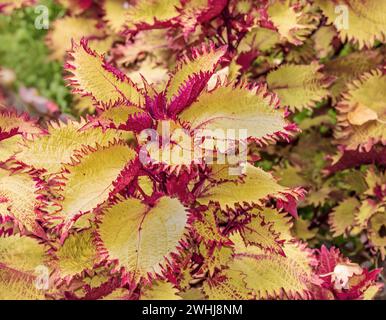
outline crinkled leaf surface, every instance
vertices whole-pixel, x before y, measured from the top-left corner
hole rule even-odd
[[[116,139],[120,139],[126,137],[122,134],[114,130],[108,130],[104,131],[100,128],[94,128],[82,130],[86,123],[85,121],[79,122],[68,121],[68,124],[60,123],[53,123],[49,126],[47,135],[42,135],[32,140],[26,140],[21,149],[21,152],[16,155],[16,160],[20,161],[37,169],[44,169],[48,174],[59,173],[64,163],[69,163],[74,155],[75,151],[79,150],[84,146],[88,146],[95,147],[96,145],[105,146]]]
[[[320,67],[316,62],[309,65],[293,65],[291,64],[283,65],[276,70],[269,73],[267,77],[268,88],[279,95],[280,101],[283,106],[287,106],[292,110],[302,110],[313,106],[329,95],[328,87],[329,83],[324,75],[319,71]]]
[[[39,198],[38,192],[39,188],[36,181],[34,181],[33,177],[27,173],[15,173],[13,174],[9,171],[0,168],[0,197],[2,205],[2,208],[0,212],[0,217],[4,217],[9,216],[15,219],[17,224],[21,230],[25,230],[39,236],[44,236],[44,232],[40,225],[37,223],[38,211],[43,205],[42,201]]]
[[[377,39],[379,41],[384,41],[386,34],[386,19],[383,13],[386,11],[386,4],[384,1],[370,0],[354,0],[349,2],[342,0],[338,0],[333,2],[321,0],[317,0],[316,4],[322,9],[323,13],[327,18],[329,23],[334,24],[339,33],[340,38],[343,40],[347,39],[352,42],[358,44],[359,48],[363,48],[365,46],[371,47]]]
[[[135,199],[127,199],[119,202],[108,209],[104,212],[97,230],[100,243],[103,247],[107,257],[111,260],[116,260],[119,267],[123,267],[126,271],[131,273],[136,277],[145,277],[149,274],[159,273],[161,264],[165,264],[165,258],[175,251],[184,236],[187,220],[187,213],[182,205],[177,199],[165,198],[161,198],[152,208]],[[157,235],[157,241],[154,241],[154,235]]]
[[[116,143],[102,148],[85,150],[83,154],[80,155],[79,159],[72,164],[66,165],[66,169],[63,175],[63,179],[64,185],[60,193],[62,197],[58,202],[61,207],[59,214],[64,220],[69,221],[77,215],[90,211],[108,199],[110,193],[114,188],[113,184],[128,164],[136,158],[136,152],[123,143]]]
[[[179,119],[195,129],[221,130],[234,129],[234,130],[241,129],[247,130],[247,136],[263,140],[279,132],[286,132],[285,128],[287,124],[284,118],[284,114],[282,110],[276,110],[277,99],[275,96],[268,94],[264,87],[255,87],[251,89],[244,86],[233,86],[231,84],[224,86],[220,86],[212,91],[202,93],[198,100],[180,114]]]
[[[45,263],[45,248],[35,239],[28,237],[21,237],[17,234],[9,237],[0,237],[0,300],[39,300],[44,299],[45,291],[41,289],[36,285],[38,268],[47,267]]]
[[[67,69],[72,74],[69,78],[69,82],[73,87],[75,92],[85,95],[91,95],[98,101],[107,104],[124,99],[136,105],[140,105],[144,98],[142,94],[137,88],[133,82],[120,71],[107,63],[101,55],[90,49],[86,41],[82,40],[80,44],[74,43]]]
[[[219,184],[211,188],[197,199],[201,204],[207,204],[210,202],[217,202],[223,209],[228,208],[234,208],[238,205],[259,203],[270,195],[271,196],[279,196],[281,193],[288,192],[288,189],[279,185],[272,176],[272,175],[259,168],[254,167],[251,165],[247,165],[246,172],[246,176],[243,183],[227,182]]]

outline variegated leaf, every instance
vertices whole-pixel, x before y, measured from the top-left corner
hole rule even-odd
[[[123,142],[117,142],[104,147],[98,147],[94,149],[90,147],[82,149],[76,156],[70,164],[66,164],[62,176],[57,178],[62,181],[62,185],[60,192],[61,198],[57,201],[61,208],[57,215],[67,223],[87,212],[94,209],[108,199],[109,195],[114,189],[114,183],[123,171],[136,157],[136,153]]]
[[[313,63],[309,65],[295,65],[289,64],[281,66],[276,70],[269,73],[267,77],[267,81],[269,89],[276,93],[280,99],[280,103],[284,106],[288,106],[293,111],[311,107],[325,98],[329,95],[328,87],[332,81],[319,71],[321,67],[318,63]]]
[[[99,240],[99,244],[103,249],[103,253],[102,258],[107,258],[110,260],[117,261],[119,268],[123,268],[135,278],[146,277],[151,274],[159,273],[161,270],[161,265],[165,264],[167,258],[171,253],[176,251],[180,242],[184,237],[187,221],[187,213],[185,208],[178,200],[164,197],[160,199],[153,207],[148,206],[135,199],[128,199],[117,202],[104,212],[100,218],[100,223],[97,230]],[[154,241],[154,234],[158,234],[157,241]]]
[[[333,24],[337,30],[342,41],[348,40],[358,45],[361,50],[364,46],[371,47],[377,39],[379,41],[384,41],[386,36],[386,20],[383,13],[386,9],[386,3],[382,1],[372,0],[356,0],[350,1],[349,6],[346,0],[338,0],[333,2],[321,0],[317,0],[316,3],[322,10],[324,15],[327,17],[328,23]]]
[[[97,101],[106,104],[115,103],[123,99],[135,105],[140,106],[144,99],[144,96],[130,79],[117,69],[107,63],[101,55],[89,48],[87,41],[83,39],[79,44],[74,42],[72,50],[70,54],[70,58],[67,62],[67,70],[72,74],[68,79],[73,88],[74,92],[84,95],[91,95]]]

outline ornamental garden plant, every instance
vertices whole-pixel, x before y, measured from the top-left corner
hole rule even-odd
[[[238,300],[261,299],[369,300],[385,298],[384,285],[386,209],[386,66],[385,62],[386,2],[376,0],[135,0],[73,0],[19,1],[0,0],[0,39],[3,44],[0,52],[0,299],[97,300]],[[38,49],[33,60],[26,50],[31,44]]]

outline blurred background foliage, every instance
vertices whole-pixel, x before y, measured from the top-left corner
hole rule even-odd
[[[16,79],[13,84],[15,91],[22,87],[33,87],[37,89],[40,95],[57,103],[64,112],[68,112],[71,101],[71,95],[69,90],[65,85],[63,77],[63,68],[61,63],[57,61],[53,61],[49,59],[49,51],[45,43],[46,29],[36,29],[34,21],[39,13],[35,12],[35,7],[27,7],[27,8],[16,10],[10,15],[0,15],[0,66],[14,70]],[[50,24],[55,19],[65,15],[65,10],[59,5],[52,0],[41,0],[39,4],[47,6],[49,13],[49,18]]]

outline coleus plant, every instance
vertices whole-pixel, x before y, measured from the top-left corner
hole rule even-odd
[[[353,235],[363,232],[365,232],[372,250],[378,251],[383,260],[385,256],[386,244],[382,234],[382,229],[385,222],[385,203],[384,199],[385,195],[385,175],[373,168],[369,168],[364,176],[365,186],[359,200],[354,196],[343,199],[333,210],[330,215],[329,220],[330,225],[335,236],[352,234]]]
[[[206,39],[210,39],[218,45],[228,44],[228,54],[233,60],[225,72],[231,80],[236,77],[243,79],[265,77],[266,73],[284,62],[288,63],[270,73],[267,78],[269,89],[275,92],[291,110],[300,110],[311,107],[320,100],[334,95],[343,82],[336,83],[329,94],[328,88],[334,77],[321,74],[322,65],[314,62],[309,65],[314,58],[324,58],[343,42],[347,40],[358,47],[371,46],[384,39],[382,28],[382,18],[378,16],[378,12],[383,12],[383,4],[378,1],[351,1],[348,7],[346,1],[332,1],[329,5],[323,1],[288,0],[268,1],[195,1],[154,1],[140,0],[136,1],[116,0],[94,1],[62,0],[57,1],[68,9],[68,15],[54,21],[47,37],[47,43],[52,52],[52,58],[62,61],[66,52],[71,46],[71,38],[78,41],[83,37],[89,38],[90,47],[100,53],[107,53],[108,61],[120,67],[138,86],[142,86],[141,76],[145,76],[149,83],[164,86],[167,81],[167,71],[174,66],[177,57],[186,49]],[[333,9],[338,6],[346,6],[353,23],[349,31],[334,26],[336,14]],[[81,114],[96,111],[89,98],[75,96],[74,109]],[[288,83],[288,75],[297,72],[300,76]],[[362,34],[362,24],[365,23],[368,36]],[[350,73],[355,73],[363,67],[361,63]],[[258,66],[253,62],[257,57],[259,62]],[[341,69],[332,67],[332,73]],[[287,53],[284,61],[282,55],[283,51]],[[359,17],[367,17],[359,23]]]
[[[217,47],[212,43],[201,45],[182,57],[171,72],[166,85],[160,90],[143,79],[143,86],[140,90],[133,81],[109,63],[83,39],[74,43],[67,64],[68,80],[75,93],[90,97],[97,108],[96,115],[78,121],[54,122],[43,125],[25,115],[11,110],[1,111],[0,124],[0,276],[0,298],[5,299],[345,299],[372,299],[381,286],[375,281],[381,269],[369,271],[349,261],[333,248],[314,250],[294,237],[291,228],[296,213],[296,202],[304,196],[304,189],[281,186],[271,174],[236,156],[249,143],[262,147],[280,140],[288,141],[298,128],[287,120],[289,111],[280,106],[277,95],[269,91],[266,85],[237,82],[215,75],[218,68],[227,63],[227,47]],[[219,130],[247,130],[241,138],[217,139]],[[378,197],[380,191],[377,183],[373,190]],[[228,161],[219,161],[224,156]]]
[[[188,47],[187,43],[197,43],[197,34],[188,41],[184,39],[184,35],[190,35],[196,28],[210,20],[224,9],[226,1],[198,1],[194,0],[186,1],[124,1],[120,0],[92,1],[72,1],[63,0],[57,1],[67,9],[67,15],[57,18],[52,24],[46,38],[46,42],[51,51],[51,57],[56,60],[63,61],[66,51],[70,49],[72,40],[78,41],[83,37],[88,38],[90,47],[100,53],[106,53],[107,59],[125,71],[138,86],[142,86],[141,75],[145,76],[148,82],[156,84],[167,81],[167,71],[176,61],[176,57],[184,47]],[[73,108],[80,114],[95,111],[89,99],[75,95],[75,103]]]
[[[26,6],[35,4],[36,1],[34,0],[1,0],[0,3],[0,12],[3,13],[8,14],[12,12],[13,10]]]
[[[310,106],[329,95],[327,89],[333,78],[324,76],[319,72],[322,66],[317,63],[309,64],[315,56],[322,58],[331,53],[332,49],[347,39],[353,44],[371,46],[385,38],[382,29],[382,18],[376,13],[383,12],[383,4],[378,1],[351,1],[348,7],[346,1],[332,1],[329,5],[321,1],[290,0],[267,1],[201,1],[194,0],[184,1],[156,1],[140,0],[136,1],[116,0],[94,1],[61,0],[57,1],[68,9],[67,15],[54,21],[47,37],[47,43],[52,52],[52,58],[62,61],[66,52],[71,46],[71,39],[78,41],[83,37],[89,38],[90,47],[100,53],[108,53],[108,60],[123,69],[138,86],[142,86],[141,75],[145,76],[149,83],[160,84],[160,89],[167,80],[167,70],[173,67],[182,51],[208,38],[219,45],[228,44],[228,55],[234,59],[227,71],[229,78],[237,77],[246,79],[253,61],[258,57],[260,66],[254,68],[252,77],[256,78],[284,62],[280,56],[283,46],[288,53],[285,58],[289,64],[281,66],[282,70],[274,71],[267,78],[271,90],[277,93],[285,105],[298,111]],[[335,15],[334,8],[346,6],[352,23],[350,30],[334,27]],[[76,103],[74,107],[80,113],[96,111],[90,104],[90,100],[76,96]],[[291,72],[302,74],[289,85],[286,80]],[[368,37],[362,34],[362,23],[368,31]],[[306,91],[296,92],[300,83]],[[357,22],[361,16],[366,16],[365,21]],[[288,89],[274,89],[288,86]]]
[[[71,46],[71,39],[78,40],[83,37],[88,38],[91,46],[103,53],[110,50],[114,41],[119,40],[124,43],[124,35],[134,35],[139,31],[156,29],[181,28],[183,34],[187,35],[194,31],[197,26],[212,19],[221,13],[227,2],[223,0],[217,1],[210,0],[206,1],[189,0],[161,1],[156,0],[132,1],[121,0],[91,1],[61,0],[57,1],[68,9],[68,15],[55,21],[54,25],[47,38],[48,45],[53,49],[53,58],[60,60],[64,58],[66,52]],[[174,35],[178,39],[178,34]],[[164,41],[160,38],[159,42]]]

